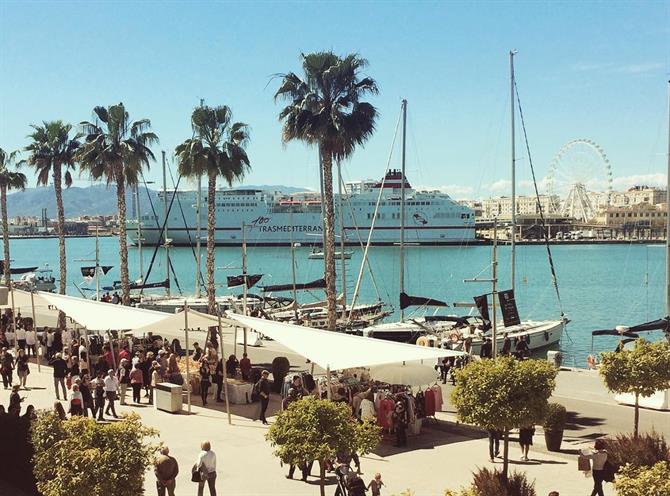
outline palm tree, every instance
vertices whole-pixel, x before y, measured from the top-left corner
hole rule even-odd
[[[294,140],[300,140],[318,147],[323,179],[324,202],[324,253],[326,288],[328,308],[328,328],[335,331],[337,316],[336,309],[334,217],[332,175],[333,160],[342,160],[352,155],[356,146],[364,143],[374,133],[377,110],[369,103],[360,100],[368,94],[378,94],[378,89],[374,80],[368,77],[361,77],[361,72],[367,65],[367,61],[355,54],[340,57],[331,52],[301,54],[304,74],[303,78],[291,72],[281,75],[282,82],[275,95],[275,100],[280,99],[288,102],[278,116],[283,121],[282,138],[285,143]]]
[[[177,157],[179,174],[196,179],[206,174],[208,181],[207,206],[208,204],[207,251],[206,266],[207,280],[208,312],[213,315],[216,310],[214,275],[215,255],[215,199],[217,178],[222,177],[230,187],[234,181],[242,179],[251,166],[245,148],[249,140],[249,129],[246,124],[239,122],[232,123],[232,110],[226,105],[217,107],[201,106],[194,109],[191,118],[193,137],[176,146],[175,153]]]
[[[9,230],[7,207],[7,192],[11,190],[24,190],[27,184],[27,178],[23,173],[17,172],[10,169],[15,162],[18,152],[7,153],[0,147],[0,207],[2,219],[4,259],[4,284],[9,287],[11,282],[10,265]]]
[[[126,208],[125,187],[136,185],[143,168],[148,168],[150,163],[155,157],[149,146],[158,143],[158,136],[151,131],[151,122],[147,118],[131,122],[123,103],[106,107],[98,106],[94,108],[95,122],[85,121],[81,123],[85,138],[76,155],[81,170],[87,170],[93,179],[104,179],[108,185],[114,183],[117,189],[117,197],[119,232],[120,264],[122,303],[127,306],[130,302],[127,240],[126,231]]]
[[[64,229],[64,211],[62,193],[63,179],[67,189],[72,185],[72,174],[75,164],[75,154],[80,145],[79,134],[70,137],[72,125],[57,121],[43,122],[43,126],[31,125],[33,132],[28,136],[32,141],[24,150],[31,153],[25,162],[36,169],[38,185],[47,186],[51,177],[55,193],[57,210],[57,229],[59,240],[60,276],[59,293],[65,295],[66,287],[66,255]]]

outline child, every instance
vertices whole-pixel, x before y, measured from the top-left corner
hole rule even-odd
[[[366,488],[371,490],[371,496],[380,496],[381,492],[381,487],[384,485],[382,481],[380,473],[376,473],[374,477],[370,482]]]

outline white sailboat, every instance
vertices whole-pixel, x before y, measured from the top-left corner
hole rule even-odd
[[[471,342],[471,354],[478,354],[486,337],[491,337],[494,342],[494,350],[502,348],[506,336],[511,340],[513,349],[516,342],[523,337],[531,351],[549,347],[559,343],[567,320],[562,315],[560,319],[538,321],[528,320],[508,325],[498,325],[495,318],[495,302],[492,331],[489,335],[482,331],[488,323],[477,317],[462,318],[451,316],[444,317],[440,316],[416,318],[405,321],[404,310],[401,304],[401,318],[399,322],[386,323],[365,328],[359,332],[363,336],[407,342],[416,342],[419,337],[432,336],[434,344],[447,346],[451,348],[462,349],[466,340]],[[514,99],[515,95],[514,60],[515,51],[510,51],[511,141],[512,216],[511,269],[511,290],[515,288],[516,245],[515,241],[516,229],[515,194],[516,194],[515,119]],[[400,292],[404,295],[404,188],[401,188],[400,275]],[[493,272],[492,279],[487,281],[493,284],[492,296],[495,301],[498,296],[496,285],[497,281],[497,263],[494,246],[492,265]],[[405,157],[405,118],[403,118],[402,165],[404,179]],[[403,101],[403,116],[406,112],[406,102]]]

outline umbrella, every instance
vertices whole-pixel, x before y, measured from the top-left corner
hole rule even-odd
[[[405,362],[397,364],[388,364],[371,367],[370,374],[372,379],[391,384],[414,386],[421,386],[426,385],[436,380],[436,373],[433,367],[425,364],[412,362]]]

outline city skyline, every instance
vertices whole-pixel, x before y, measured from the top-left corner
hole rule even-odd
[[[191,5],[150,3],[131,7],[128,3],[103,2],[90,11],[75,1],[56,4],[4,1],[0,3],[0,65],[4,73],[22,76],[0,80],[0,145],[7,150],[25,146],[30,124],[57,118],[74,123],[90,118],[93,106],[124,101],[132,118],[149,118],[162,143],[153,151],[168,150],[190,135],[189,112],[203,98],[208,105],[231,105],[235,118],[249,123],[253,132],[249,152],[253,168],[245,184],[289,184],[318,190],[316,151],[298,142],[282,146],[277,115],[281,107],[272,101],[278,82],[272,74],[300,70],[299,53],[331,49],[337,53],[358,52],[371,63],[365,71],[380,84],[380,96],[370,99],[380,112],[376,134],[344,164],[345,180],[382,177],[387,162],[402,98],[409,100],[407,177],[418,188],[441,189],[457,199],[509,195],[510,144],[508,50],[517,48],[516,67],[517,81],[538,179],[545,179],[551,159],[566,142],[576,138],[590,138],[603,147],[611,161],[616,191],[640,184],[664,185],[667,81],[670,64],[670,5],[658,1],[640,5],[588,3],[536,3],[517,10],[512,3],[422,4],[421,9],[402,4],[352,3],[333,5],[328,25],[319,24],[319,6],[296,3],[277,5],[265,3],[243,4],[205,2]],[[517,118],[518,192],[530,193],[530,171]],[[160,163],[153,164],[147,179],[160,181]],[[399,164],[398,142],[390,165]],[[236,19],[219,26],[216,19]],[[112,47],[114,57],[100,57]],[[81,178],[74,184],[85,185],[90,181]]]

